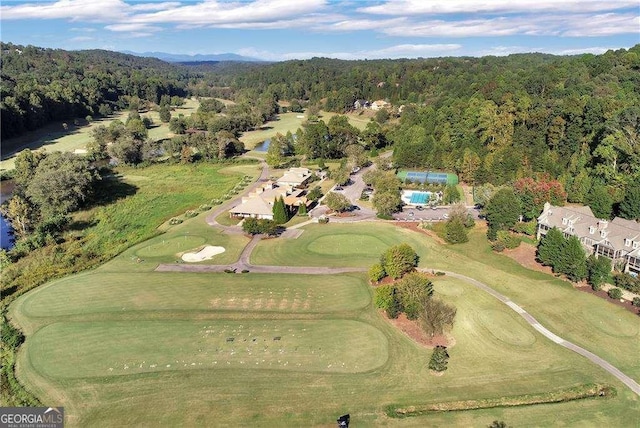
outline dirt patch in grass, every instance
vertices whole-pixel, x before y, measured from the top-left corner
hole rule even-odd
[[[396,226],[411,230],[428,235],[440,244],[447,245],[447,243],[433,231],[419,227],[419,223],[415,222],[397,222],[393,224],[397,225]]]
[[[383,316],[393,325],[407,336],[416,342],[430,349],[431,349],[438,345],[447,347],[451,347],[455,345],[455,339],[449,335],[436,335],[432,337],[428,336],[420,327],[416,321],[409,320],[404,313],[400,314],[397,319],[391,319],[382,311]]]
[[[514,260],[523,266],[529,269],[553,275],[551,267],[542,265],[536,261],[536,247],[530,244],[525,243],[521,243],[520,246],[514,249],[506,249],[501,253]]]

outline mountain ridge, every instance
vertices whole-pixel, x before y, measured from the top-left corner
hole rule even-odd
[[[143,57],[153,57],[165,61],[174,63],[191,62],[225,61],[248,62],[263,62],[264,60],[232,53],[212,54],[198,54],[194,55],[169,53],[163,52],[146,52],[120,51],[123,53]]]

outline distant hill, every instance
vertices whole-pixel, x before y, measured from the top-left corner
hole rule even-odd
[[[226,62],[230,61],[243,62],[258,62],[262,61],[261,59],[243,56],[231,53],[215,54],[198,54],[194,55],[176,54],[161,52],[146,52],[140,53],[129,51],[121,51],[124,53],[142,57],[151,57],[160,59],[167,62],[179,63],[206,62]]]

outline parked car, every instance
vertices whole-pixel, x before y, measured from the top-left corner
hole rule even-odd
[[[343,187],[339,186],[337,186],[333,189],[336,191],[340,191],[344,190]]]

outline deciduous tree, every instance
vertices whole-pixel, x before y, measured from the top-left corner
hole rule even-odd
[[[388,249],[382,254],[380,262],[387,274],[388,275],[395,279],[402,277],[406,273],[410,272],[417,266],[418,260],[418,255],[407,243],[393,246]]]
[[[351,208],[352,205],[350,201],[342,194],[334,192],[330,192],[325,196],[324,202],[327,206],[329,208],[334,211],[339,212],[343,212]]]

